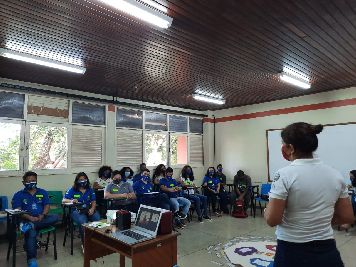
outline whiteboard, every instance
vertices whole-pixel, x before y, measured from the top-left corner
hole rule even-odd
[[[349,171],[356,169],[356,124],[351,124],[343,125],[339,125],[325,126],[322,132],[318,136],[319,142],[319,146],[314,155],[314,157],[320,158],[324,163],[329,165],[340,171],[344,178],[346,183],[350,184],[349,177]],[[289,162],[284,159],[281,153],[281,148],[282,142],[280,134],[281,134],[281,130],[267,130],[268,151],[269,177],[273,180],[274,175],[278,169],[288,166]]]

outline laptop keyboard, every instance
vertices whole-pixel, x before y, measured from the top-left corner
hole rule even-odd
[[[146,238],[146,236],[142,235],[132,231],[125,231],[121,233],[132,238],[136,240],[140,240],[144,238]]]

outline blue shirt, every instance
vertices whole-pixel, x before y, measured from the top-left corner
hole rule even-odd
[[[149,193],[153,191],[153,185],[151,183],[147,183],[147,184],[142,181],[143,180],[139,180],[133,184],[133,188],[134,192],[138,195],[143,195],[145,193]]]
[[[205,176],[203,182],[203,184],[207,183],[208,188],[212,189],[213,190],[217,190],[218,186],[219,183],[220,185],[220,179],[216,177]]]
[[[96,196],[94,190],[91,188],[86,189],[86,190],[83,195],[82,191],[76,190],[72,187],[70,188],[69,188],[65,194],[64,198],[72,200],[72,199],[76,199],[79,200],[77,201],[86,205],[90,205],[92,201],[96,201]]]
[[[132,180],[133,182],[133,184],[142,179],[143,175],[142,177],[141,173],[137,173],[139,174],[134,175]],[[151,183],[152,182],[150,178],[148,182]]]
[[[174,178],[170,177],[166,177],[161,179],[160,180],[160,186],[163,185],[168,188],[173,188],[177,186],[178,186],[178,183]],[[177,198],[180,194],[181,193],[177,191],[175,192],[166,192],[170,198]]]
[[[15,208],[19,208],[22,210],[26,211],[32,216],[38,216],[42,214],[45,206],[50,204],[49,203],[49,199],[47,191],[43,189],[39,188],[37,188],[35,194],[33,195],[29,193],[26,189],[21,190],[14,194],[12,201],[12,206],[15,210]]]

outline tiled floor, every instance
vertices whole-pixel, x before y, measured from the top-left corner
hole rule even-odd
[[[217,263],[213,263],[213,256],[209,255],[207,249],[209,246],[226,242],[231,239],[238,236],[255,236],[262,237],[267,236],[274,237],[274,229],[267,226],[262,217],[256,215],[256,218],[238,219],[227,216],[219,218],[214,217],[212,222],[205,222],[202,224],[195,222],[190,223],[180,234],[178,244],[178,263],[180,267],[197,267],[201,266],[206,267],[218,267]],[[64,267],[75,267],[83,265],[83,258],[78,239],[75,240],[75,249],[73,257],[69,252],[69,242],[66,248],[62,246],[63,236],[63,232],[60,231],[58,239],[58,261],[53,260],[53,253],[51,247],[47,253],[40,251],[38,257],[39,266]],[[356,267],[356,261],[355,251],[356,243],[356,226],[348,233],[335,231],[335,237],[340,251],[346,267]],[[117,255],[111,255],[92,263],[92,266],[119,266]],[[11,261],[6,263],[6,255],[7,243],[3,240],[0,244],[0,267],[11,266]],[[25,261],[25,253],[17,253],[17,266],[26,266]],[[127,260],[126,266],[131,266],[130,260]]]

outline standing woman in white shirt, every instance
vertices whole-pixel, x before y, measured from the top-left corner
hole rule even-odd
[[[313,157],[313,152],[318,148],[318,140],[317,136],[323,129],[323,125],[311,125],[307,123],[299,122],[287,126],[281,133],[283,143],[281,148],[283,157],[292,163],[276,172],[270,193],[270,200],[264,215],[268,225],[277,227],[276,231],[277,239],[277,248],[273,267],[339,267],[344,266],[334,240],[332,224],[338,225],[352,223],[354,218],[350,201],[348,197],[347,187],[341,174],[334,169],[324,164],[318,159]]]

